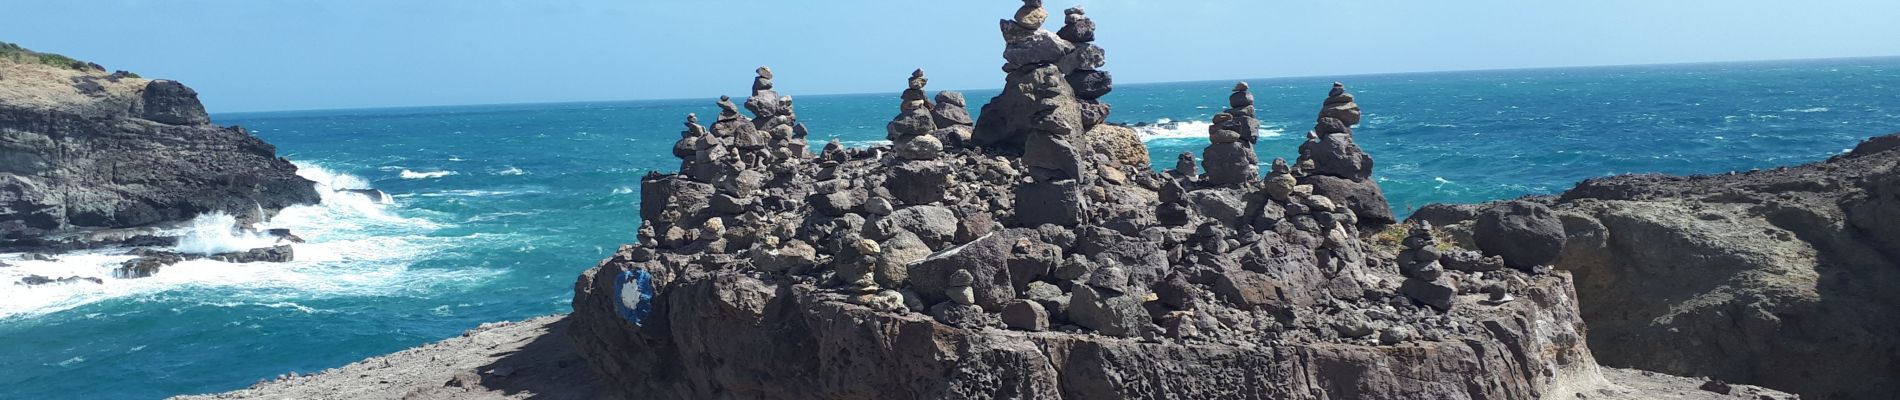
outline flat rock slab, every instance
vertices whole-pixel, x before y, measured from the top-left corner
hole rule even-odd
[[[178,399],[393,399],[417,400],[512,399],[622,399],[599,384],[599,378],[576,354],[566,332],[568,319],[563,314],[520,321],[485,324],[461,336],[386,355],[371,358],[313,375],[263,382],[249,388],[225,393],[174,397]]]

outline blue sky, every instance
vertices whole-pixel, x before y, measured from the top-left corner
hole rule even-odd
[[[813,94],[899,91],[910,69],[926,68],[935,90],[1000,87],[1001,43],[995,20],[1009,17],[1020,3],[1013,0],[851,0],[847,1],[601,0],[7,0],[0,10],[0,39],[154,77],[178,79],[199,90],[212,112],[400,106],[710,97],[746,94],[754,66],[772,65],[782,93]],[[1602,0],[1580,1],[1467,0],[1334,0],[1330,1],[1196,0],[1158,1],[1100,0],[1082,2],[1100,27],[1099,44],[1108,50],[1109,69],[1121,83],[1426,71],[1900,55],[1900,2],[1889,0]],[[1053,28],[1059,27],[1060,9],[1078,2],[1050,1]]]

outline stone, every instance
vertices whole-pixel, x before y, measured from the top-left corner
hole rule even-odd
[[[1492,206],[1480,214],[1473,232],[1473,236],[1479,248],[1487,254],[1501,256],[1506,265],[1514,268],[1525,269],[1540,265],[1546,265],[1555,260],[1562,250],[1567,237],[1562,223],[1549,208],[1541,204],[1524,201],[1511,201]]]
[[[936,102],[932,110],[933,123],[940,129],[955,126],[973,126],[974,122],[965,105],[964,97],[960,92],[948,91],[938,92]]]
[[[864,210],[870,214],[882,216],[889,215],[896,210],[888,199],[880,198],[870,198],[864,205]]]
[[[1218,185],[1231,185],[1250,181],[1258,177],[1258,158],[1252,147],[1237,143],[1212,143],[1203,150],[1205,158],[1202,164],[1206,171],[1206,177],[1210,183]]]
[[[1070,42],[1081,43],[1093,42],[1096,38],[1096,27],[1094,22],[1086,16],[1082,7],[1076,6],[1065,11],[1065,26],[1057,32],[1059,37]]]
[[[1323,175],[1314,175],[1303,178],[1300,186],[1310,186],[1311,193],[1324,196],[1330,199],[1337,205],[1343,206],[1357,216],[1359,226],[1375,228],[1396,223],[1397,221],[1379,186],[1372,180],[1359,181]]]
[[[946,325],[960,328],[971,329],[990,327],[994,325],[991,316],[980,307],[973,305],[960,304],[952,302],[946,302],[931,307],[928,312],[935,320]]]
[[[1056,64],[1075,51],[1076,46],[1057,37],[1052,33],[1045,31],[1038,31],[1021,40],[1011,42],[1005,50],[1004,55],[1006,63],[1002,69],[1006,72],[1018,72]],[[1065,71],[1058,68],[1055,72],[1059,75]],[[1077,58],[1073,62],[1080,63],[1083,59]]]
[[[1354,144],[1349,134],[1336,133],[1323,135],[1319,141],[1302,145],[1302,154],[1309,155],[1315,166],[1314,173],[1357,180],[1369,179],[1373,168],[1373,159]]]
[[[890,172],[890,179],[885,182],[885,187],[895,199],[905,204],[928,204],[941,201],[946,197],[949,186],[953,184],[954,171],[945,164],[929,162],[909,162],[893,167]]]
[[[1398,290],[1405,296],[1442,312],[1448,311],[1453,307],[1455,298],[1457,294],[1457,289],[1452,283],[1443,281],[1429,281],[1418,279],[1405,279]]]
[[[919,135],[899,143],[895,150],[898,156],[910,160],[928,160],[937,158],[942,152],[944,147],[940,140],[930,135]]]
[[[1039,5],[1026,5],[1018,9],[1014,17],[1014,21],[1023,28],[1032,30],[1041,29],[1048,16],[1048,12]]]
[[[974,289],[969,286],[956,286],[946,290],[946,296],[950,301],[960,305],[972,305],[976,304],[976,299]]]
[[[1036,332],[1048,330],[1050,325],[1049,315],[1044,306],[1033,300],[1017,300],[1002,308],[1001,318],[1005,326],[1012,329]]]
[[[1183,152],[1178,155],[1174,170],[1178,174],[1185,177],[1197,177],[1199,174],[1197,166],[1197,161],[1193,153],[1189,152]]]
[[[1104,49],[1091,43],[1084,43],[1077,45],[1073,45],[1073,49],[1057,60],[1057,66],[1064,75],[1097,70],[1106,65],[1106,58]]]
[[[1070,72],[1065,78],[1074,92],[1076,98],[1082,100],[1095,100],[1107,95],[1113,90],[1113,77],[1109,72],[1096,70]]]
[[[141,117],[156,122],[173,125],[204,125],[210,123],[210,118],[199,99],[196,91],[176,81],[160,79],[149,81],[141,93],[143,111]]]
[[[1103,335],[1121,337],[1138,336],[1151,327],[1147,313],[1135,297],[1124,295],[1114,295],[1089,286],[1077,286],[1072,293],[1067,312],[1069,320],[1083,327],[1094,330]]]
[[[1088,202],[1082,194],[1082,185],[1072,180],[1052,182],[1038,182],[1021,185],[1016,190],[1016,211],[1017,223],[1022,226],[1035,226],[1043,224],[1052,224],[1064,226],[1076,226],[1087,219]]]

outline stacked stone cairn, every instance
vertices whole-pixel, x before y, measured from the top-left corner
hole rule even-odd
[[[934,104],[931,111],[932,118],[938,129],[930,134],[935,137],[946,147],[966,147],[973,133],[974,122],[968,111],[965,98],[962,93],[954,91],[941,91],[936,95]]]
[[[1376,229],[1396,222],[1383,193],[1371,176],[1374,164],[1373,159],[1354,142],[1353,126],[1360,122],[1361,112],[1352,94],[1346,92],[1343,84],[1335,82],[1319,114],[1314,128],[1308,135],[1308,140],[1300,146],[1300,158],[1292,172],[1301,184],[1312,186],[1314,193],[1327,197],[1358,214],[1361,226],[1371,229]]]
[[[761,66],[756,71],[757,75],[752,86],[752,96],[747,99],[745,107],[755,115],[753,121],[755,128],[766,133],[769,138],[770,155],[777,160],[784,160],[804,157],[808,150],[807,137],[809,133],[804,125],[797,120],[792,97],[788,95],[779,95],[774,91],[773,74],[769,67]]]
[[[1008,74],[1003,92],[986,104],[974,128],[970,145],[1022,152],[1022,163],[1034,181],[1018,188],[1016,197],[1018,223],[1032,226],[1046,223],[1064,226],[1076,226],[1087,220],[1089,206],[1083,193],[1098,175],[1097,163],[1084,137],[1092,125],[1106,119],[1107,107],[1096,99],[1108,92],[1110,83],[1106,73],[1098,70],[1105,62],[1101,48],[1087,42],[1094,40],[1093,25],[1078,7],[1067,15],[1071,38],[1088,40],[1078,44],[1042,28],[1048,17],[1041,0],[1026,0],[1013,19],[1000,20],[999,24],[1005,43],[1003,71]],[[1072,74],[1077,81],[1092,85],[1087,92],[1079,94],[1070,82]]]
[[[940,138],[930,134],[937,130],[933,109],[927,99],[924,89],[928,81],[923,70],[919,69],[912,73],[908,81],[908,89],[902,92],[902,101],[899,114],[887,126],[887,139],[892,142],[899,157],[910,160],[928,160],[937,158],[943,152],[943,144]]]
[[[1074,44],[1075,49],[1059,63],[1078,101],[1085,132],[1105,123],[1111,109],[1110,105],[1098,100],[1112,91],[1113,79],[1111,73],[1098,69],[1105,65],[1105,54],[1102,48],[1092,43],[1095,39],[1095,24],[1085,13],[1083,7],[1077,6],[1065,10],[1065,25],[1057,34],[1059,38]]]
[[[1401,286],[1401,291],[1410,297],[1439,310],[1449,310],[1453,305],[1452,301],[1457,292],[1457,287],[1447,279],[1439,279],[1445,275],[1439,260],[1443,257],[1443,250],[1433,235],[1431,223],[1423,221],[1415,221],[1407,228],[1408,236],[1401,240],[1401,249],[1396,260],[1399,265],[1401,274],[1407,278]]]
[[[1209,131],[1210,145],[1203,150],[1205,177],[1210,183],[1217,185],[1237,185],[1253,180],[1258,176],[1258,157],[1252,145],[1257,141],[1259,122],[1255,116],[1254,99],[1246,82],[1236,83],[1230,98],[1231,109],[1214,115]]]

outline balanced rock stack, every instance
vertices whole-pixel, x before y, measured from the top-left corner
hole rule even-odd
[[[955,91],[941,91],[936,95],[931,114],[938,130],[931,132],[945,147],[966,147],[973,133],[974,122],[967,108],[967,104],[963,94]]]
[[[1236,84],[1230,99],[1232,109],[1214,115],[1209,131],[1210,145],[1203,150],[1203,167],[1208,181],[1216,185],[1234,185],[1251,181],[1258,176],[1258,157],[1252,145],[1257,140],[1258,122],[1254,115],[1253,98],[1246,82]]]
[[[1307,141],[1300,146],[1299,167],[1294,170],[1301,184],[1312,185],[1314,194],[1325,196],[1357,213],[1362,226],[1376,229],[1396,222],[1382,191],[1371,178],[1374,163],[1372,157],[1354,143],[1353,125],[1360,121],[1360,109],[1341,83],[1334,83]]]
[[[752,94],[743,105],[755,115],[752,121],[756,129],[763,132],[769,141],[770,155],[779,160],[802,157],[807,153],[808,145],[806,139],[808,135],[803,124],[797,123],[792,96],[781,96],[774,91],[773,72],[769,67],[761,66],[756,71],[757,75],[752,86]]]
[[[1441,278],[1444,274],[1444,269],[1440,263],[1444,250],[1434,236],[1429,222],[1415,221],[1408,229],[1408,236],[1401,240],[1401,249],[1396,260],[1405,279],[1400,290],[1407,296],[1442,311],[1449,310],[1453,305],[1453,298],[1457,293],[1458,289],[1453,283]]]
[[[1075,48],[1060,64],[1078,100],[1085,132],[1105,123],[1110,111],[1110,105],[1098,100],[1112,91],[1112,74],[1098,69],[1105,64],[1105,54],[1102,48],[1092,43],[1095,39],[1095,24],[1078,5],[1065,11],[1066,24],[1058,33],[1058,37],[1074,44]]]
[[[943,150],[942,140],[931,134],[937,130],[932,108],[928,102],[924,89],[928,81],[922,70],[918,69],[912,73],[908,81],[908,89],[902,92],[902,103],[900,107],[900,114],[887,125],[887,139],[893,143],[898,156],[911,160],[927,160],[936,158]]]

